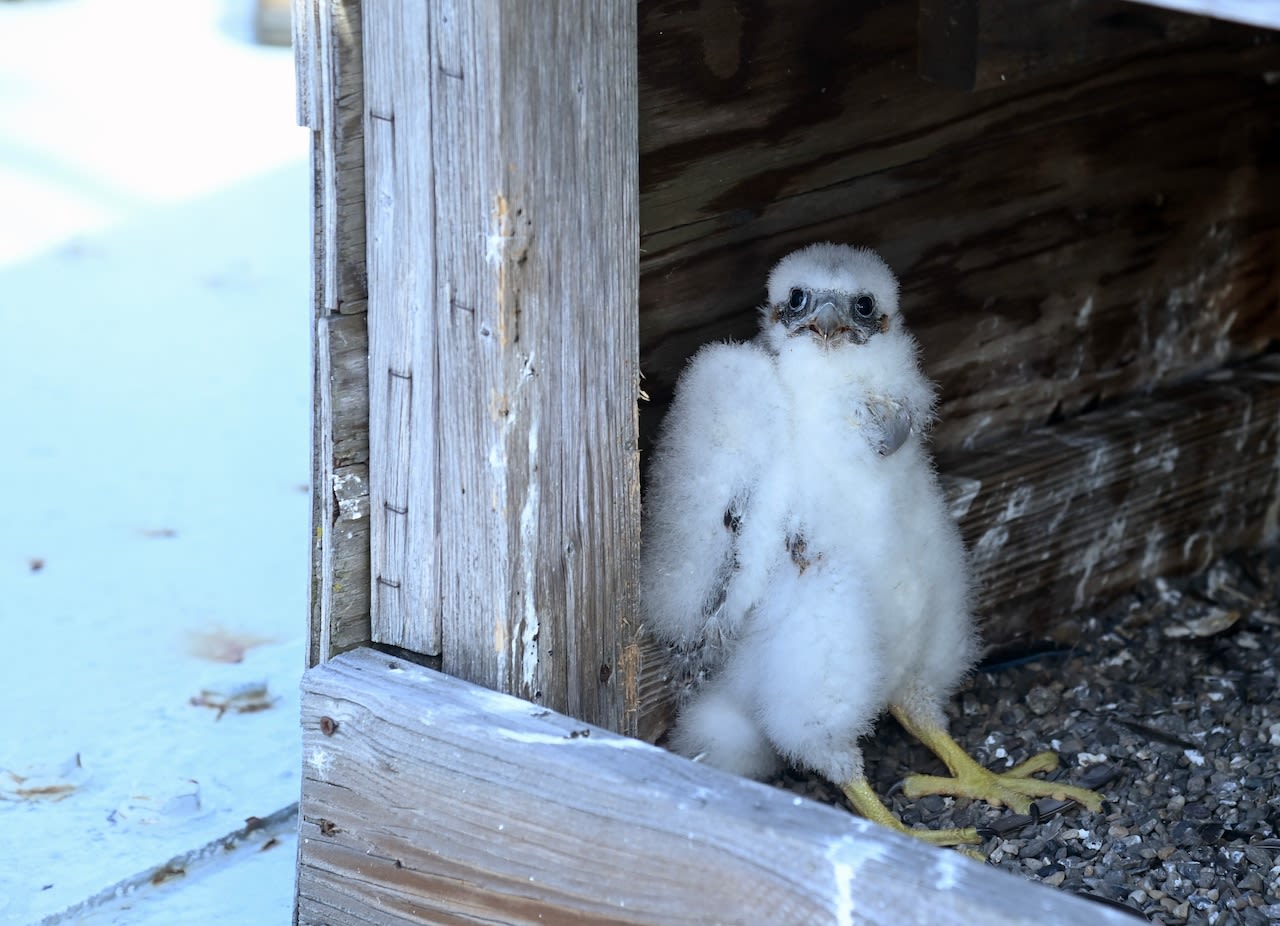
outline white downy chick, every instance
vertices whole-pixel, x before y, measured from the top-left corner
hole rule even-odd
[[[652,461],[644,507],[641,596],[645,625],[671,646],[673,679],[682,703],[671,741],[676,751],[738,774],[766,778],[785,760],[816,771],[844,788],[858,810],[879,822],[901,827],[866,786],[860,742],[887,708],[950,765],[964,785],[965,793],[1018,807],[1022,800],[961,752],[945,732],[944,703],[971,668],[979,651],[970,608],[970,575],[961,538],[942,495],[924,439],[933,418],[934,388],[919,369],[918,346],[899,315],[897,280],[883,260],[870,251],[825,242],[791,253],[771,271],[759,336],[750,343],[714,343],[697,352],[681,376]],[[936,843],[976,841],[969,830],[937,833]],[[1050,783],[1021,776],[1043,791]],[[938,786],[924,793],[959,793]]]

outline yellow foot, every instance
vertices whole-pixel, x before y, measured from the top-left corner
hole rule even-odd
[[[904,795],[913,799],[932,794],[979,799],[997,807],[1006,805],[1016,813],[1027,814],[1034,799],[1074,800],[1095,812],[1101,810],[1102,798],[1095,792],[1080,787],[1029,777],[1036,773],[1050,771],[1058,767],[1058,758],[1053,752],[1043,752],[1003,773],[996,773],[980,766],[965,754],[962,761],[951,755],[947,763],[955,773],[954,777],[911,775],[904,782]]]
[[[956,846],[981,843],[982,839],[975,828],[958,828],[933,830],[908,828],[890,812],[874,792],[865,778],[857,778],[842,786],[842,790],[860,815],[876,823],[934,845],[945,846]],[[973,850],[961,850],[971,855]],[[976,856],[982,861],[982,855]]]

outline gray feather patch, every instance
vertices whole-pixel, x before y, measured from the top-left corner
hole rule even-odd
[[[890,456],[903,445],[911,434],[913,422],[909,409],[902,403],[893,399],[876,397],[868,399],[868,407],[871,413],[873,424],[873,440],[878,453],[883,456]]]

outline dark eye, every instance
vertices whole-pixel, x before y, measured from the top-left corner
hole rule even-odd
[[[808,295],[806,291],[800,288],[794,288],[790,290],[788,305],[791,310],[799,310],[803,308],[808,300]]]
[[[864,294],[855,298],[853,302],[853,309],[857,316],[864,319],[871,318],[875,311],[875,300],[870,294]]]

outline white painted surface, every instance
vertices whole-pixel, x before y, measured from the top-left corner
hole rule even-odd
[[[1280,29],[1280,3],[1275,0],[1137,0],[1147,5],[1162,7],[1196,15],[1203,15],[1221,19],[1274,29]]]
[[[247,816],[265,817],[296,800],[299,782],[298,683],[303,657],[308,566],[310,182],[307,133],[295,126],[291,55],[251,43],[253,0],[25,0],[0,3],[0,484],[5,492],[0,534],[0,769],[75,786],[58,802],[0,799],[0,925],[19,926],[56,915],[113,885],[242,827]],[[122,909],[85,922],[285,922],[291,897],[294,849],[286,842],[246,864],[221,862],[214,889],[198,868],[165,886],[142,920]],[[238,639],[252,645],[237,664],[209,658]],[[233,699],[224,715],[191,699]]]

